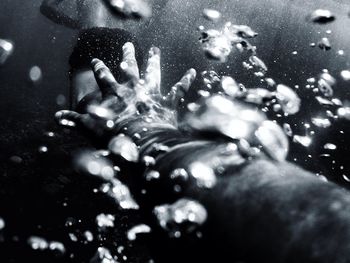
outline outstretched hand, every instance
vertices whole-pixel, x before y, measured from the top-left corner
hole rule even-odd
[[[135,56],[135,49],[133,44],[129,42],[123,46],[123,58],[120,66],[121,72],[126,81],[123,83],[118,83],[109,69],[100,59],[93,59],[91,63],[92,69],[99,87],[98,93],[90,94],[79,103],[86,103],[87,97],[94,97],[91,103],[88,102],[85,112],[81,113],[65,110],[57,112],[55,116],[57,121],[61,125],[70,127],[79,126],[95,133],[95,135],[102,136],[105,131],[113,128],[120,123],[126,120],[145,119],[153,123],[159,123],[176,126],[176,110],[181,100],[180,100],[189,89],[196,76],[196,71],[193,69],[188,70],[178,83],[173,86],[168,94],[163,96],[161,92],[160,50],[155,47],[151,48],[149,52],[149,56],[146,69],[143,77],[141,77]]]

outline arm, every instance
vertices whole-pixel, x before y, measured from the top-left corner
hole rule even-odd
[[[61,5],[64,0],[44,0],[41,5],[40,8],[40,12],[49,19],[54,22],[60,25],[61,25],[74,29],[78,29],[79,27],[79,22],[71,17],[70,17],[62,12],[61,7]]]
[[[313,175],[285,161],[276,161],[263,154],[247,160],[233,147],[232,154],[225,153],[228,141],[218,136],[201,136],[197,134],[190,134],[179,131],[167,115],[170,111],[157,109],[156,98],[160,96],[159,85],[159,54],[152,53],[150,57],[147,73],[152,73],[145,80],[146,86],[131,85],[134,89],[130,90],[117,83],[102,62],[94,61],[93,66],[104,99],[103,106],[114,105],[118,116],[113,133],[109,133],[109,139],[121,132],[133,138],[140,149],[140,160],[146,156],[154,156],[156,163],[151,169],[158,171],[161,175],[160,179],[153,182],[148,182],[139,177],[139,183],[147,189],[147,195],[140,198],[142,205],[152,209],[155,205],[174,202],[179,198],[186,197],[200,202],[208,211],[208,219],[204,226],[204,235],[209,244],[208,254],[219,262],[218,258],[235,260],[239,259],[249,262],[348,262],[350,258],[349,252],[350,244],[350,194],[331,183],[323,182]],[[182,192],[174,192],[174,181],[170,175],[174,169],[181,168],[188,170],[193,162],[200,162],[211,166],[211,160],[221,160],[225,169],[216,176],[217,180],[211,187],[204,187],[198,184],[198,180],[192,176],[185,182],[181,184]],[[91,112],[87,114],[80,114],[64,111],[55,116],[60,120],[67,119],[96,131],[100,131],[91,118]],[[195,72],[191,69],[180,82],[175,85],[168,97],[175,106],[195,77]],[[138,83],[138,71],[124,57],[124,72]],[[154,144],[167,146],[168,150],[162,151],[155,149]],[[127,110],[119,111],[119,105],[128,105]],[[138,96],[144,94],[152,95],[150,97]],[[148,120],[147,116],[153,116],[152,121]],[[99,136],[108,132],[98,132]],[[175,256],[167,254],[168,258]],[[140,135],[135,137],[135,132]]]

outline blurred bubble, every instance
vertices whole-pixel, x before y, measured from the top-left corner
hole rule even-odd
[[[341,76],[344,81],[350,81],[350,70],[345,70],[341,71]]]
[[[218,21],[221,17],[221,13],[216,10],[212,9],[204,9],[203,12],[203,16],[207,19],[211,21]]]
[[[48,147],[46,146],[40,146],[38,149],[39,153],[47,153],[48,151]]]
[[[6,62],[13,53],[14,51],[14,45],[11,41],[3,39],[0,39],[0,65],[2,65],[6,63]]]
[[[147,172],[146,171],[145,177],[147,181],[158,180],[160,177],[160,173],[157,171],[152,170]]]
[[[198,187],[211,188],[212,188],[216,185],[217,181],[216,175],[215,174],[212,168],[203,163],[199,162],[193,162],[189,167],[189,171],[190,173],[196,180]]]
[[[39,82],[42,78],[42,71],[40,67],[38,66],[35,66],[31,67],[31,68],[29,72],[29,76],[30,80],[34,83]]]
[[[76,155],[74,159],[73,164],[76,170],[79,172],[97,177],[108,181],[113,179],[115,174],[112,163],[109,160],[102,156],[98,156],[92,151],[85,151]]]
[[[23,160],[21,157],[17,156],[11,156],[10,159],[11,162],[15,164],[20,164],[24,161]]]
[[[33,236],[28,239],[28,243],[34,251],[35,250],[44,250],[48,249],[49,245],[47,241],[43,238],[35,236]]]
[[[266,65],[261,59],[256,56],[250,56],[249,60],[251,64],[259,70],[261,70],[265,72],[269,70],[268,69]]]
[[[97,250],[96,254],[94,256],[90,261],[90,263],[118,263],[117,258],[112,256],[111,252],[106,248],[102,247],[99,247]]]
[[[98,227],[103,229],[109,227],[114,227],[114,223],[115,217],[113,215],[107,214],[99,214],[96,218],[96,222],[98,226]]]
[[[151,232],[151,228],[147,225],[143,224],[140,224],[130,229],[127,233],[127,237],[129,241],[133,241],[136,240],[138,234],[142,234],[149,233]]]
[[[56,98],[56,104],[60,106],[65,106],[67,101],[66,97],[62,94],[59,94]]]
[[[132,209],[136,210],[139,209],[139,206],[133,198],[130,192],[129,188],[120,181],[116,179],[114,179],[109,182],[105,184],[101,187],[101,191],[106,194],[111,198],[123,209]]]
[[[0,231],[4,229],[6,224],[5,223],[4,219],[0,217]]]
[[[295,114],[299,112],[301,104],[301,101],[298,95],[289,87],[285,85],[279,84],[276,89],[276,97],[283,110],[286,114]]]
[[[327,51],[331,49],[331,44],[329,39],[325,37],[321,39],[318,43],[319,48],[325,51]]]
[[[293,139],[294,142],[299,144],[305,147],[309,147],[312,143],[312,138],[308,136],[305,136],[295,135],[294,134]]]
[[[338,109],[337,112],[338,117],[342,119],[350,120],[350,107],[342,107]]]
[[[316,9],[310,16],[310,20],[315,23],[323,24],[327,23],[332,22],[335,20],[335,16],[333,15],[331,11],[323,9]]]
[[[337,148],[337,146],[336,145],[331,143],[328,143],[324,145],[324,149],[329,150],[336,150]]]
[[[327,128],[331,126],[331,123],[329,119],[321,118],[312,118],[311,120],[314,125],[321,128]]]
[[[87,112],[92,116],[96,118],[107,120],[113,120],[116,116],[116,114],[110,109],[109,108],[98,105],[89,105],[87,109]]]
[[[112,139],[109,143],[108,148],[113,154],[120,156],[126,160],[130,162],[137,162],[139,158],[139,155],[138,148],[134,142],[133,143],[132,139],[122,134],[120,134]]]

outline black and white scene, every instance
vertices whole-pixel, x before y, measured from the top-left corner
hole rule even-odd
[[[21,0],[0,0],[0,263],[9,263],[251,263],[350,263],[350,14],[350,0]]]

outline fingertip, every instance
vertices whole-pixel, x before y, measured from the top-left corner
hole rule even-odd
[[[91,65],[92,69],[96,72],[100,70],[101,69],[106,67],[105,63],[102,60],[95,58],[93,60],[92,58]]]
[[[132,42],[126,42],[123,46],[123,50],[128,49],[134,49],[134,46]]]
[[[96,58],[93,58],[91,61],[91,65],[94,65],[98,63],[99,61],[100,63],[100,60]]]
[[[192,68],[188,70],[188,74],[192,75],[192,76],[196,77],[197,73],[197,71],[193,68]]]
[[[150,52],[149,51],[150,56],[152,56],[156,55],[160,56],[161,52],[161,50],[157,47],[151,47]]]

